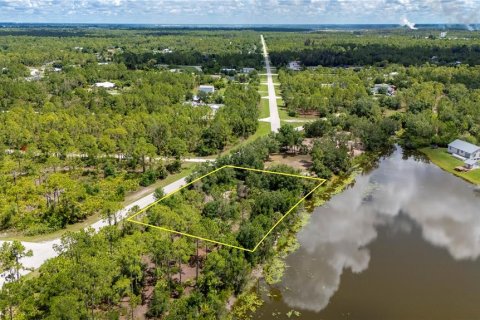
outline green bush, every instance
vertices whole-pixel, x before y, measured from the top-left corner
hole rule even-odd
[[[156,181],[157,177],[157,175],[155,171],[151,170],[147,170],[146,172],[142,174],[139,184],[144,187],[148,186],[152,184]]]
[[[178,160],[176,160],[172,162],[168,164],[167,163],[166,170],[172,174],[173,173],[179,172],[181,168],[181,162]]]

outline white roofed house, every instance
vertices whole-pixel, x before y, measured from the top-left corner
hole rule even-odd
[[[236,71],[236,69],[235,68],[231,68],[223,67],[225,68],[221,68],[221,72],[228,73],[235,73]]]
[[[200,91],[198,92],[213,93],[215,92],[215,89],[213,85],[200,85],[198,90]]]
[[[301,70],[301,66],[300,61],[290,61],[288,64],[287,69],[294,71],[299,71]]]
[[[454,156],[464,161],[464,167],[468,169],[475,169],[480,167],[480,147],[462,140],[458,139],[451,142],[448,146],[448,152]]]
[[[97,82],[96,84],[95,82],[95,87],[99,87],[109,89],[114,88],[116,86],[115,83],[109,82]]]

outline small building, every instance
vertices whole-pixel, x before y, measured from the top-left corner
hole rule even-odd
[[[169,49],[170,48],[166,48],[161,50],[155,49],[153,49],[152,52],[154,54],[160,54],[173,53],[173,50]]]
[[[213,93],[214,93],[215,89],[213,85],[200,85],[198,90],[200,91],[198,92]]]
[[[480,168],[480,160],[479,160],[468,159],[464,161],[464,167],[469,170],[476,169]]]
[[[301,70],[301,66],[300,61],[290,61],[288,64],[287,69],[294,71],[299,71]]]
[[[220,108],[224,106],[224,104],[208,104],[208,105],[211,109],[213,113],[216,113]]]
[[[242,73],[244,73],[248,74],[256,70],[255,69],[255,68],[248,67],[244,67],[243,69],[242,67]]]
[[[115,83],[109,82],[97,82],[96,84],[95,82],[95,87],[97,87],[109,89],[114,88],[116,86]]]
[[[462,160],[474,160],[479,161],[480,159],[480,147],[462,140],[458,139],[451,142],[448,146],[448,152],[454,156],[461,159]]]
[[[372,94],[377,94],[384,93],[389,96],[391,96],[395,95],[396,91],[396,86],[388,84],[382,83],[384,84],[375,84],[373,88],[371,90]]]
[[[237,73],[237,70],[234,68],[227,68],[225,67],[220,69],[220,72],[227,75],[233,75]]]

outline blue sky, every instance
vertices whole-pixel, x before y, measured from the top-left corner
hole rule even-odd
[[[61,22],[84,23],[131,23],[176,24],[272,24],[351,23],[401,23],[406,19],[414,23],[459,23],[470,24],[479,22],[480,0],[3,0],[2,0],[0,0],[0,22]]]

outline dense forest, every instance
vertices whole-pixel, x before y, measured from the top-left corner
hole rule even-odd
[[[285,218],[285,222],[277,226],[273,234],[266,238],[255,252],[251,253],[189,238],[130,223],[113,224],[96,233],[90,230],[74,233],[67,233],[56,248],[60,256],[50,260],[39,269],[38,276],[17,280],[21,264],[15,262],[17,258],[28,254],[20,243],[5,244],[1,249],[4,254],[0,260],[5,269],[8,281],[0,295],[0,307],[4,315],[14,314],[25,319],[68,319],[111,319],[120,317],[134,318],[138,312],[145,312],[150,318],[181,319],[208,319],[224,317],[241,318],[247,316],[251,304],[256,304],[256,296],[246,293],[245,300],[227,313],[225,306],[230,299],[241,294],[251,278],[251,273],[259,263],[268,263],[263,273],[268,274],[268,265],[275,256],[276,248],[289,246],[289,234],[302,219],[296,209]],[[311,190],[312,185],[307,180],[272,174],[261,174],[240,170],[226,169],[201,180],[191,188],[151,208],[145,217],[152,224],[177,224],[178,228],[192,232],[207,233],[211,237],[248,247],[256,245],[268,229],[297,201],[299,196]],[[242,148],[235,153],[219,158],[215,166],[240,163],[260,170],[271,153],[279,150],[279,142],[273,137],[264,137]],[[286,166],[275,166],[268,170],[294,174],[300,173]],[[208,164],[199,168],[192,179],[215,168]],[[240,201],[229,201],[238,196]]]
[[[21,71],[26,72],[25,66],[41,65],[53,61],[57,65],[82,65],[89,62],[99,62],[113,61],[123,64],[129,69],[153,69],[168,65],[200,66],[208,73],[219,72],[221,68],[262,67],[261,46],[258,33],[251,31],[191,31],[171,30],[167,32],[159,32],[152,30],[124,30],[95,28],[77,30],[68,28],[55,30],[49,29],[15,29],[1,28],[0,35],[2,42],[0,49],[0,65],[7,66],[10,73]]]
[[[135,218],[143,223],[218,241],[249,250],[254,250],[260,241],[282,216],[288,212],[301,198],[315,188],[321,181],[315,180],[311,181],[307,178],[300,178],[279,174],[265,173],[230,167],[225,167],[216,172],[209,174],[150,208],[144,213]],[[275,166],[269,168],[270,171],[296,174],[294,170],[287,166]],[[204,170],[198,170],[196,175],[201,174]],[[205,170],[210,172],[210,167]]]
[[[146,68],[140,64],[134,67],[124,64],[122,55],[128,52],[142,52],[160,47],[192,53],[190,45],[195,45],[197,49],[220,54],[239,54],[258,45],[251,34],[244,35],[234,32],[221,35],[194,32],[165,37],[136,32],[100,31],[63,38],[25,36],[11,37],[3,29],[0,35],[3,40],[0,52],[0,171],[0,230],[15,229],[29,235],[50,232],[82,220],[93,214],[104,216],[114,213],[127,193],[166,177],[170,173],[178,172],[181,158],[188,156],[205,156],[218,153],[256,132],[257,126],[259,96],[255,89],[258,83],[255,74],[243,76],[242,81],[224,75],[215,78],[201,71],[191,74],[190,69]],[[204,103],[191,103],[199,84],[213,84],[217,89],[214,94],[200,95]],[[106,88],[95,85],[106,81],[115,87]],[[213,102],[223,106],[217,111],[209,107]],[[212,38],[206,44],[202,37]]]
[[[472,65],[478,65],[480,60],[480,39],[476,32],[460,31],[449,31],[445,37],[440,37],[440,30],[412,30],[379,31],[375,30],[369,31],[350,31],[324,32],[296,33],[288,34],[270,33],[265,36],[269,44],[270,56],[273,64],[284,65],[293,60],[300,60],[304,66],[315,66],[319,65],[331,67],[344,66],[364,66],[368,65],[383,66],[394,63],[406,66],[418,66],[427,63],[438,65],[454,65],[460,63]]]

